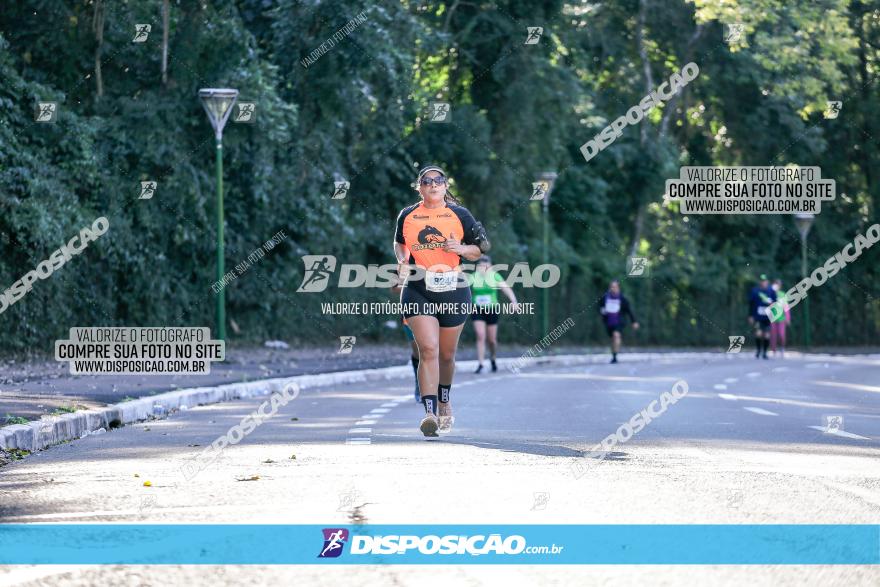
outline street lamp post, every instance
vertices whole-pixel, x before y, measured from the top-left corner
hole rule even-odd
[[[814,214],[804,213],[799,213],[794,215],[794,221],[797,227],[801,237],[802,269],[802,278],[806,278],[808,270],[807,263],[807,237],[815,218]],[[809,297],[804,297],[804,316],[805,320],[804,335],[804,343],[805,349],[809,347],[811,343],[810,338],[810,322],[809,301]]]
[[[222,155],[222,135],[223,129],[232,111],[233,106],[239,94],[238,90],[232,89],[223,89],[210,88],[199,90],[199,97],[215,132],[216,146],[217,205],[217,282],[221,281],[225,273],[224,250],[224,217],[223,194]],[[218,294],[216,303],[217,339],[225,341],[225,291],[221,288]]]
[[[542,203],[543,244],[542,251],[542,263],[546,265],[548,261],[549,237],[549,203],[551,191],[558,176],[556,172],[547,171],[540,173],[536,179],[536,183],[541,185],[536,187],[536,190],[541,190],[543,194]],[[549,330],[549,288],[542,288],[542,334],[546,335]]]

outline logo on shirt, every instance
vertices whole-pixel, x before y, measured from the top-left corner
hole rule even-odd
[[[444,237],[440,230],[430,225],[426,225],[418,234],[418,240],[420,244],[413,245],[412,250],[414,251],[435,249],[443,247],[446,241],[446,237]]]

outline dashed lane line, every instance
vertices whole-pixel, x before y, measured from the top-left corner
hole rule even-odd
[[[826,427],[820,426],[809,426],[809,428],[817,430],[829,435],[836,436],[853,439],[862,440],[873,440],[870,438],[862,436],[852,433],[841,430],[827,430]]]
[[[752,412],[756,414],[768,416],[778,416],[778,414],[761,408],[755,407],[745,407],[742,409]]]

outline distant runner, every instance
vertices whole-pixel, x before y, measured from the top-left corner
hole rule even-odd
[[[599,313],[602,317],[607,331],[612,340],[612,358],[611,363],[617,363],[617,356],[622,343],[622,331],[625,325],[622,319],[625,313],[632,323],[633,329],[637,330],[639,325],[631,309],[628,299],[621,294],[619,281],[614,280],[610,282],[608,291],[599,299],[598,304]]]
[[[760,274],[759,279],[759,284],[752,289],[749,296],[749,314],[748,318],[749,324],[755,326],[756,350],[756,358],[768,359],[767,352],[769,346],[770,328],[770,320],[768,308],[777,298],[777,294],[770,285],[766,274]]]
[[[485,345],[488,340],[490,353],[491,371],[497,372],[496,358],[497,350],[497,334],[499,317],[497,292],[499,288],[511,302],[515,312],[518,305],[514,292],[504,281],[502,277],[490,269],[492,259],[487,255],[482,255],[479,260],[473,276],[472,289],[473,304],[478,307],[471,316],[472,322],[476,336],[478,366],[475,373],[480,374],[483,369],[483,362],[485,355]]]
[[[418,375],[425,415],[419,428],[426,437],[437,436],[437,432],[450,432],[453,422],[450,394],[455,367],[455,355],[460,334],[468,315],[468,307],[471,303],[471,291],[460,270],[461,258],[476,261],[490,246],[483,228],[466,208],[458,205],[447,189],[447,178],[441,167],[429,166],[419,171],[416,185],[422,200],[401,210],[398,216],[393,249],[399,264],[399,274],[406,277],[400,300],[404,307],[404,316],[416,339],[420,356]],[[409,276],[412,265],[420,271],[420,275]]]
[[[781,305],[783,312],[780,316],[774,317],[771,310],[770,321],[771,319],[770,342],[770,347],[776,357],[778,349],[778,356],[783,357],[786,343],[786,327],[791,321],[790,310],[787,299],[787,296],[781,280],[778,278],[774,280],[772,287],[777,296],[777,302]]]

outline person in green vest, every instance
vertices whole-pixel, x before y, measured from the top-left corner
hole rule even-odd
[[[472,298],[475,309],[471,317],[476,338],[478,361],[478,366],[475,373],[482,373],[486,342],[488,342],[492,373],[497,371],[496,359],[497,351],[497,334],[500,309],[497,291],[501,290],[513,305],[513,310],[517,311],[518,305],[514,292],[504,281],[502,277],[491,269],[491,260],[488,255],[484,255],[479,258],[473,277],[472,287]]]
[[[774,356],[777,356],[777,348],[779,357],[783,357],[786,343],[786,326],[791,322],[790,311],[785,290],[782,285],[782,281],[778,278],[773,281],[772,288],[776,291],[777,299],[776,305],[781,307],[783,311],[779,312],[771,313],[770,347],[773,352]]]

